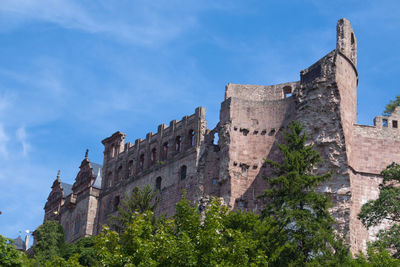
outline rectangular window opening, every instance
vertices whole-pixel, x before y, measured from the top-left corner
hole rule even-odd
[[[382,126],[384,127],[388,127],[388,120],[387,119],[383,119],[382,122]]]
[[[398,121],[397,120],[393,120],[392,123],[392,127],[394,128],[398,128]]]

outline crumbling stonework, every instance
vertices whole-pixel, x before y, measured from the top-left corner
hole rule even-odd
[[[116,208],[125,193],[129,193],[135,188],[149,184],[160,193],[161,200],[157,213],[172,215],[175,211],[175,206],[185,190],[191,202],[198,203],[200,210],[209,201],[211,196],[220,197],[229,208],[258,212],[263,204],[259,199],[268,184],[263,178],[271,175],[271,169],[264,163],[264,159],[281,160],[281,155],[275,143],[282,141],[282,130],[293,120],[300,121],[304,125],[312,143],[322,156],[323,161],[314,171],[318,173],[332,172],[332,178],[317,189],[330,196],[333,202],[331,212],[338,222],[339,229],[351,246],[353,252],[366,248],[366,242],[372,239],[379,228],[386,224],[367,231],[356,217],[365,202],[378,196],[378,186],[381,181],[380,171],[393,161],[400,162],[400,132],[398,124],[400,117],[400,107],[389,117],[375,117],[374,126],[357,125],[357,41],[349,21],[342,19],[337,23],[337,39],[336,48],[310,67],[300,72],[300,81],[268,86],[228,84],[225,89],[225,98],[221,105],[220,120],[216,128],[212,130],[206,129],[205,109],[199,106],[192,115],[183,117],[181,121],[171,121],[169,125],[159,125],[157,133],[148,133],[145,140],[137,139],[134,144],[125,142],[125,134],[117,132],[102,141],[104,148],[104,161],[102,166],[90,162],[86,155],[70,193],[63,187],[58,176],[54,183],[45,208],[45,220],[58,219],[67,231],[67,241],[72,242],[81,237],[99,233],[110,214],[116,214]],[[218,134],[218,143],[213,141]]]

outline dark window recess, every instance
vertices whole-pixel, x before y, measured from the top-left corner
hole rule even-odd
[[[398,128],[398,121],[397,120],[393,120],[392,123],[392,127],[394,128]]]
[[[161,177],[157,177],[156,180],[155,189],[161,191],[161,187],[162,179]]]
[[[180,179],[183,180],[186,178],[187,174],[187,168],[184,164],[180,169]]]
[[[382,126],[384,127],[388,127],[388,120],[387,119],[383,119],[382,122]]]
[[[218,179],[217,178],[213,178],[212,180],[212,184],[214,185],[218,185],[217,184]]]
[[[154,164],[156,160],[156,152],[157,154],[156,148],[153,148],[151,151],[151,163]]]
[[[114,198],[113,207],[113,211],[117,211],[118,209],[118,207],[120,203],[120,196],[115,196]]]
[[[163,145],[164,160],[165,159],[169,158],[168,157],[168,142],[165,142]]]
[[[189,133],[189,137],[190,145],[192,148],[195,144],[195,134],[194,130],[190,130]]]
[[[181,136],[177,136],[175,140],[175,148],[177,152],[181,152],[181,146],[182,140]]]
[[[132,176],[133,174],[133,169],[134,171],[133,166],[134,168],[133,164],[133,160],[130,160],[128,164],[128,169],[129,167],[128,172],[129,170],[129,175]]]
[[[139,164],[141,169],[143,169],[144,165],[144,154],[142,154],[140,155]]]

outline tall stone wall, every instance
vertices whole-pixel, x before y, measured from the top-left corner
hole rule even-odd
[[[140,139],[136,140],[135,144],[125,143],[125,135],[119,132],[104,140],[105,149],[104,154],[102,194],[99,211],[99,226],[107,223],[107,218],[116,212],[116,207],[125,194],[130,194],[135,187],[142,187],[148,184],[157,191],[158,189],[161,199],[157,213],[165,213],[171,216],[175,211],[175,205],[180,199],[185,190],[192,200],[199,198],[202,194],[199,184],[197,172],[199,153],[204,141],[204,137],[206,130],[205,109],[200,107],[196,109],[195,113],[189,116],[185,116],[181,121],[171,121],[169,127],[163,124],[158,127],[158,133],[148,133],[145,140]]]

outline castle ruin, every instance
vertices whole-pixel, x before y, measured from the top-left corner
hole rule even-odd
[[[229,208],[257,212],[263,204],[258,196],[262,195],[267,185],[263,177],[271,175],[270,167],[264,163],[264,159],[280,160],[281,155],[276,143],[281,140],[282,130],[293,120],[300,121],[304,125],[311,142],[322,156],[323,161],[315,171],[321,173],[332,172],[332,178],[320,186],[318,190],[330,196],[333,202],[331,212],[338,222],[338,226],[354,252],[365,250],[367,241],[373,239],[379,227],[366,230],[357,218],[362,205],[379,194],[380,172],[393,161],[400,162],[400,106],[388,117],[379,116],[374,119],[374,126],[357,125],[357,41],[349,20],[338,20],[336,48],[311,66],[300,72],[300,81],[267,86],[228,84],[225,89],[225,98],[221,104],[219,124],[213,130],[207,129],[204,107],[197,107],[193,115],[185,116],[179,121],[173,120],[167,125],[159,125],[157,133],[148,133],[144,140],[138,139],[133,143],[125,142],[125,133],[117,132],[102,141],[104,148],[104,158],[103,165],[90,162],[87,152],[73,186],[62,182],[58,174],[45,206],[45,220],[58,220],[64,228],[67,242],[73,242],[82,237],[98,234],[102,225],[107,224],[108,216],[117,212],[117,207],[125,193],[130,193],[133,188],[149,184],[159,192],[161,199],[157,213],[175,214],[175,206],[185,190],[189,199],[195,203],[211,196],[221,197]],[[218,135],[218,143],[213,139]]]

